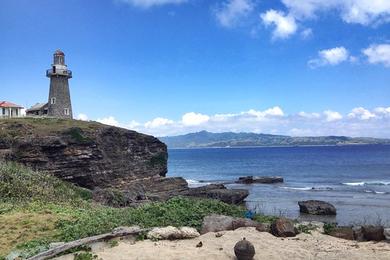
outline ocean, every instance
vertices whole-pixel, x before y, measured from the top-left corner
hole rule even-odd
[[[340,225],[379,224],[390,225],[390,146],[382,145],[352,145],[348,146],[277,147],[234,148],[178,149],[169,149],[168,176],[180,176],[186,179],[190,186],[194,187],[211,183],[217,183],[235,180],[242,176],[280,176],[284,177],[284,183],[276,184],[254,184],[250,185],[238,184],[228,184],[228,188],[243,188],[249,190],[250,195],[247,199],[247,207],[265,214],[278,215],[305,220],[315,220],[331,222],[336,222]],[[311,199],[322,200],[332,203],[337,209],[337,217],[320,217],[303,215],[299,213],[298,201]]]

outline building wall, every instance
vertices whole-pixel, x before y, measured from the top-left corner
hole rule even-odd
[[[16,117],[20,117],[24,116],[24,115],[21,108],[0,108],[0,117],[5,118]]]
[[[68,78],[67,76],[51,76],[50,84],[50,88],[48,104],[48,116],[60,118],[68,118],[72,119],[73,118],[69,87]],[[64,113],[66,108],[68,110],[68,114]],[[55,100],[53,104],[53,99]]]

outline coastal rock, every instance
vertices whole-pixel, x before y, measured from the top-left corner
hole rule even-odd
[[[316,200],[310,200],[306,201],[299,201],[298,204],[300,208],[300,212],[303,213],[314,215],[336,215],[336,208],[331,204],[327,202]]]
[[[233,204],[241,204],[249,194],[248,190],[242,189],[227,189],[224,185],[220,184],[212,184],[210,185],[204,186],[196,188],[191,188],[180,193],[180,195],[184,196],[204,198],[215,199],[219,200],[226,203]]]
[[[363,231],[361,226],[355,226],[352,228],[354,235],[354,239],[357,241],[361,242],[365,241]]]
[[[201,231],[200,233],[203,234],[211,232],[217,232],[222,231],[233,230],[233,222],[234,218],[229,216],[219,215],[213,214],[205,217],[202,224]]]
[[[384,228],[384,235],[386,239],[386,240],[390,240],[390,228]]]
[[[269,226],[249,219],[241,218],[235,218],[228,216],[213,214],[205,217],[203,221],[201,231],[201,235],[210,232],[215,232],[233,230],[243,227],[254,227],[261,232],[265,232],[269,230]]]
[[[239,177],[239,178],[236,182],[236,183],[245,184],[253,184],[255,183],[266,184],[283,183],[284,181],[283,177],[275,176],[247,176],[245,177]]]
[[[281,237],[293,237],[297,234],[296,233],[293,222],[292,221],[285,218],[278,218],[280,219],[276,219],[271,225],[271,232],[274,236]]]
[[[336,227],[328,234],[331,236],[335,237],[349,240],[353,240],[355,239],[354,235],[354,231],[353,231],[352,227]]]
[[[189,239],[194,238],[200,236],[199,232],[194,228],[187,227],[175,228],[177,227],[167,226],[169,227],[154,228],[150,231],[148,232],[147,237],[148,239],[155,240],[168,240],[185,239]]]
[[[365,225],[367,226],[362,226],[362,231],[365,239],[369,241],[380,241],[385,239],[384,232],[384,228],[381,226]]]
[[[1,120],[0,124],[1,132],[0,160],[13,161],[23,164],[31,168],[42,171],[89,189],[100,188],[108,188],[125,189],[128,182],[142,178],[152,177],[156,175],[165,176],[167,169],[167,149],[166,145],[154,137],[121,128],[109,126],[94,122],[48,118],[44,119],[23,118],[19,119]]]

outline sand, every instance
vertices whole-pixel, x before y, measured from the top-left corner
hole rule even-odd
[[[118,245],[112,248],[106,245],[93,247],[93,253],[98,255],[98,259],[108,260],[151,259],[178,259],[182,260],[187,259],[195,260],[214,259],[235,259],[233,248],[236,242],[244,237],[255,245],[256,252],[255,259],[328,259],[344,259],[383,259],[390,260],[390,243],[386,242],[360,242],[344,240],[325,235],[315,231],[310,234],[301,234],[294,238],[277,238],[268,233],[256,231],[254,228],[241,228],[234,231],[225,231],[221,237],[216,237],[216,233],[208,233],[195,239],[174,241],[160,241],[154,242],[149,240],[141,241],[120,241]],[[69,256],[64,256],[58,259],[64,260],[73,258]],[[198,249],[196,246],[201,240],[204,245]]]

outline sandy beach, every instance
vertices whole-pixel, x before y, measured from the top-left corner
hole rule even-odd
[[[255,259],[346,259],[390,259],[390,243],[386,242],[359,242],[340,239],[325,235],[315,231],[310,234],[301,234],[293,238],[278,238],[268,233],[256,231],[254,228],[240,228],[234,231],[229,231],[221,232],[222,237],[216,237],[216,233],[207,233],[195,239],[172,241],[158,241],[156,242],[148,240],[135,242],[128,240],[120,241],[118,246],[110,247],[104,243],[95,244],[92,248],[92,252],[98,256],[98,259],[110,260],[147,259],[189,259],[193,260],[198,259],[235,259],[233,250],[235,243],[244,237],[255,245],[256,252]],[[74,259],[72,255],[67,255],[56,259],[60,260]],[[195,247],[200,242],[202,242],[203,247]]]

